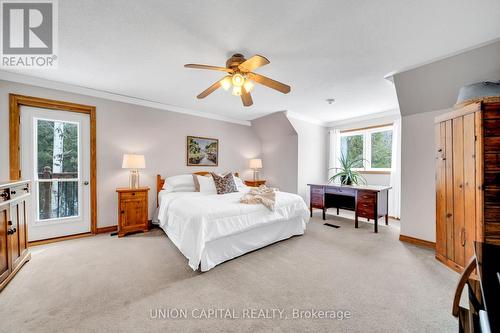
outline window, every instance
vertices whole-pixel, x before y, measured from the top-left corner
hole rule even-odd
[[[78,171],[79,159],[78,143],[79,139],[79,131],[77,123],[35,118],[36,138],[36,171],[35,184],[38,188],[38,221],[59,219],[60,218],[74,217],[79,215],[78,199],[79,193],[78,189],[79,175]]]
[[[392,126],[379,127],[356,131],[352,131],[340,133],[339,151],[337,156],[346,156],[350,159],[360,160],[353,166],[357,169],[385,171],[390,171],[392,159],[392,135],[393,133]]]

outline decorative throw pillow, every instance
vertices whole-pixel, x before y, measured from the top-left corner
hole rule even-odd
[[[209,176],[203,176],[197,175],[197,179],[199,183],[200,187],[200,188],[199,192],[209,194],[216,194],[217,192],[215,184],[213,177],[209,174],[207,175]]]
[[[233,174],[229,173],[224,176],[220,176],[214,173],[211,173],[214,181],[217,192],[217,194],[223,194],[235,192],[238,192],[234,179]]]

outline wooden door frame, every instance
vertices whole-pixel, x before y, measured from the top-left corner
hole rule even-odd
[[[87,114],[90,116],[90,204],[91,234],[97,234],[97,212],[96,167],[96,110],[95,106],[91,106],[67,102],[15,94],[9,94],[9,150],[10,180],[21,180],[20,136],[20,106],[26,106]]]

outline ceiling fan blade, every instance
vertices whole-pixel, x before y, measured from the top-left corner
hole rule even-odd
[[[251,106],[253,103],[253,101],[250,93],[248,92],[242,91],[241,98],[244,106],[247,107]]]
[[[202,99],[206,97],[220,87],[221,87],[221,83],[226,77],[230,77],[231,76],[227,76],[225,77],[211,85],[210,87],[205,90],[197,96],[198,99]]]
[[[285,94],[289,93],[291,89],[291,87],[287,85],[269,78],[259,74],[253,73],[248,73],[247,75],[249,79],[254,80],[254,81],[263,85],[281,92]]]
[[[230,68],[216,66],[197,64],[185,64],[184,67],[186,68],[205,69],[211,70],[224,71],[230,73],[231,73],[234,71]]]
[[[250,58],[246,60],[237,67],[243,72],[250,72],[259,67],[266,65],[270,63],[268,59],[262,56],[258,55],[255,55]]]

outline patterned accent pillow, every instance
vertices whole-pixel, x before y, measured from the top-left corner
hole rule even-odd
[[[229,173],[224,176],[220,176],[214,173],[211,173],[212,177],[213,177],[216,189],[217,190],[217,194],[223,194],[235,192],[238,192],[232,173]]]

